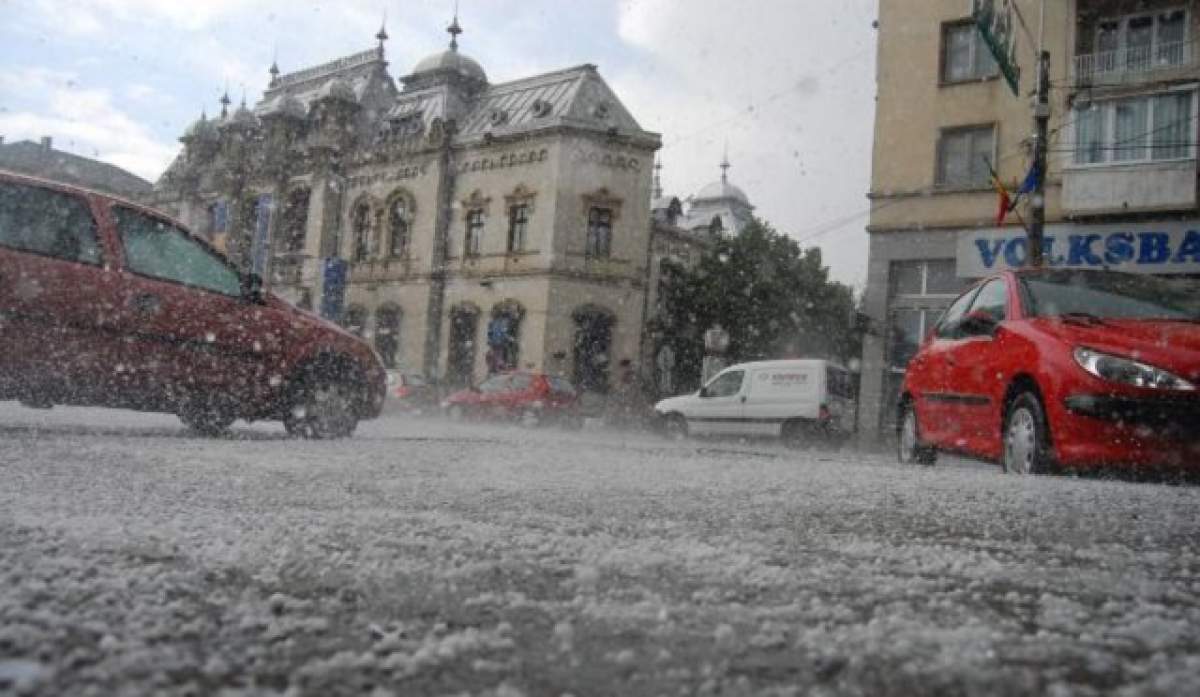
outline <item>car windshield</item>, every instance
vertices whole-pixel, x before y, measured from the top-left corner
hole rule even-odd
[[[478,391],[485,393],[493,393],[508,390],[511,383],[511,376],[507,375],[496,375],[482,382],[477,387]]]
[[[1089,315],[1100,318],[1194,320],[1200,319],[1200,282],[1193,279],[1168,280],[1139,274],[1062,270],[1020,276],[1028,295],[1031,316]]]

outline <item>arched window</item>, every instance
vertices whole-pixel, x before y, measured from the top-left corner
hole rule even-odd
[[[310,193],[307,188],[300,188],[291,192],[287,197],[281,224],[282,251],[290,253],[298,253],[304,251],[305,245]]]
[[[359,305],[351,305],[346,310],[343,319],[343,324],[346,330],[360,337],[364,335],[366,326],[367,316],[367,312],[365,308]]]
[[[391,369],[397,367],[397,357],[400,341],[401,313],[400,309],[394,306],[386,305],[380,307],[376,312],[375,347],[385,367]]]
[[[356,205],[353,212],[352,219],[353,248],[351,256],[351,261],[358,262],[366,260],[370,254],[372,226],[371,206],[365,201]]]
[[[411,214],[407,200],[402,196],[396,196],[392,201],[388,209],[389,249],[391,257],[403,257],[407,254],[410,238],[410,223],[409,218]]]

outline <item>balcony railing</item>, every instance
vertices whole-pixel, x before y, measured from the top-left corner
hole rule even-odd
[[[1074,60],[1074,75],[1077,83],[1115,82],[1134,79],[1138,76],[1165,70],[1175,70],[1195,65],[1195,50],[1191,40],[1140,47],[1127,47],[1100,53],[1077,55]]]

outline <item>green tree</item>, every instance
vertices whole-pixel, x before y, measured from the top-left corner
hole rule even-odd
[[[729,361],[739,361],[802,356],[825,357],[846,360],[860,354],[862,337],[853,330],[855,300],[851,288],[829,280],[819,248],[805,248],[757,218],[737,235],[719,237],[692,270],[670,261],[663,264],[658,312],[651,325],[660,343],[670,345],[676,356],[676,384],[683,390],[698,384],[703,353],[703,332],[717,323],[730,333]]]

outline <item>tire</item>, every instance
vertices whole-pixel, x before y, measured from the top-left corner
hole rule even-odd
[[[224,434],[236,419],[236,415],[232,407],[211,396],[196,396],[186,400],[180,407],[178,415],[181,421],[190,429],[200,435],[208,437],[215,437]]]
[[[360,396],[360,387],[350,371],[335,364],[325,363],[308,370],[299,381],[284,418],[284,426],[288,433],[294,437],[319,440],[351,437],[357,426],[358,420],[357,406]]]
[[[811,437],[811,430],[802,420],[793,420],[783,423],[781,430],[781,439],[785,447],[792,449],[800,449],[812,444]]]
[[[670,440],[679,441],[685,440],[689,435],[687,423],[684,417],[679,414],[672,414],[665,417],[664,428],[664,436]]]
[[[1020,393],[1011,401],[1006,409],[1002,434],[1003,445],[1002,464],[1006,473],[1019,475],[1046,474],[1055,470],[1049,430],[1042,402],[1033,391],[1025,391]]]
[[[897,459],[901,464],[910,465],[916,464],[927,465],[935,464],[937,456],[936,449],[922,444],[920,438],[920,429],[915,406],[911,400],[906,400],[901,407],[898,431]]]

